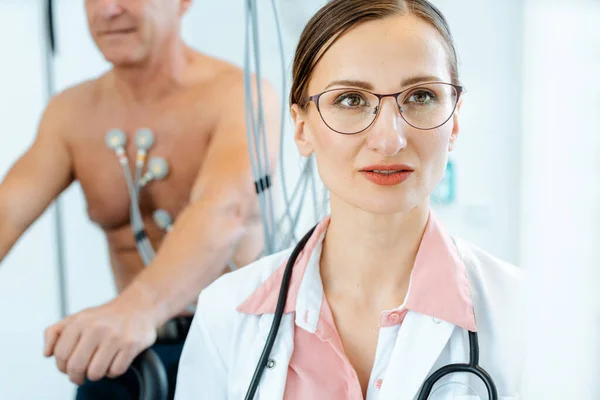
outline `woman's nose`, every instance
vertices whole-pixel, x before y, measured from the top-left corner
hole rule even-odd
[[[370,130],[368,138],[368,147],[373,150],[378,152],[386,156],[392,156],[396,154],[401,150],[407,146],[406,129],[407,125],[400,114],[400,110],[395,99],[391,97],[387,98],[383,98],[380,103],[376,120]]]

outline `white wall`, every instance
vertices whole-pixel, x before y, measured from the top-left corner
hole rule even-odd
[[[52,210],[48,210],[25,234],[0,266],[0,399],[28,400],[36,398],[48,398],[46,393],[52,393],[54,399],[67,399],[72,387],[57,370],[53,360],[43,358],[43,330],[56,321],[59,315],[54,223]],[[2,61],[0,65],[0,168],[0,180],[20,154],[30,145],[34,137],[39,117],[46,103],[45,63],[41,28],[42,24],[41,1],[3,0],[0,4],[0,48],[2,52]],[[33,390],[33,383],[39,388]]]
[[[530,311],[526,382],[530,385],[524,398],[581,399],[599,399],[600,395],[598,383],[600,346],[600,298],[598,292],[600,252],[600,187],[598,176],[600,164],[600,83],[597,78],[600,65],[600,3],[596,1],[572,1],[567,4],[561,1],[528,0],[525,8],[524,87],[522,98],[524,109],[523,134],[522,234],[523,264],[533,275],[528,307]]]
[[[521,86],[521,48],[522,0],[493,1],[471,0],[434,0],[450,24],[459,51],[461,79],[467,90],[461,112],[461,130],[457,147],[451,156],[457,171],[457,200],[454,205],[437,207],[441,217],[454,234],[470,240],[495,255],[513,263],[519,263],[519,184],[521,121],[521,113],[519,97]]]

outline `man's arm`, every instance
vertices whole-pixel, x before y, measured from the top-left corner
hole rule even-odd
[[[193,188],[189,205],[176,220],[173,229],[165,239],[153,263],[138,276],[131,288],[135,292],[141,287],[151,295],[157,310],[158,324],[162,324],[196,300],[201,290],[219,277],[239,240],[244,234],[248,218],[259,207],[251,165],[249,148],[253,143],[248,143],[243,79],[241,75],[229,84],[223,98],[220,120],[215,130],[203,164]],[[279,153],[281,105],[273,87],[266,80],[262,85],[263,104],[270,171],[274,171]],[[256,96],[256,87],[252,90]]]
[[[246,130],[243,76],[239,73],[219,90],[223,96],[214,104],[220,108],[220,116],[192,191],[190,202],[178,217],[171,231],[164,240],[155,258],[118,297],[107,304],[79,312],[46,329],[44,354],[48,357],[54,355],[58,369],[68,374],[72,382],[81,384],[86,376],[93,381],[106,376],[113,378],[125,373],[136,356],[156,341],[156,329],[196,300],[201,290],[221,274],[236,245],[245,232],[247,221],[257,203]],[[279,148],[280,124],[280,105],[272,87],[265,83],[263,87],[263,100],[270,165],[274,168]]]
[[[71,159],[64,137],[62,121],[66,120],[64,113],[64,99],[60,95],[50,102],[43,115],[39,127],[38,133],[32,145],[17,161],[8,172],[0,186],[0,262],[4,259],[19,238],[50,204],[73,180]]]

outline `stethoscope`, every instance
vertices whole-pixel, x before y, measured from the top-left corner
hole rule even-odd
[[[253,400],[262,375],[268,363],[269,357],[277,335],[285,306],[293,268],[298,257],[315,230],[316,225],[303,237],[293,250],[287,262],[284,272],[273,321],[265,345],[244,400]],[[424,382],[417,400],[426,400],[429,396],[434,385],[445,376],[452,373],[468,373],[473,374],[479,378],[485,385],[488,393],[489,400],[498,400],[497,390],[494,382],[490,375],[479,365],[479,351],[478,336],[476,332],[468,331],[469,341],[470,355],[468,363],[456,363],[447,365],[440,368],[431,374]]]

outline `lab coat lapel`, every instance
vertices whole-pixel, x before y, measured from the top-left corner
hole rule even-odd
[[[409,311],[406,316],[399,332],[381,388],[379,400],[412,400],[418,393],[423,383],[428,376],[432,368],[447,344],[456,325],[415,312]]]
[[[282,400],[284,395],[286,381],[289,364],[293,350],[294,330],[294,313],[288,313],[283,315],[278,334],[272,350],[269,359],[274,361],[271,366],[266,368],[261,379],[255,400]],[[260,354],[261,354],[273,320],[273,314],[263,315],[260,325],[261,336],[264,340],[261,345]]]

